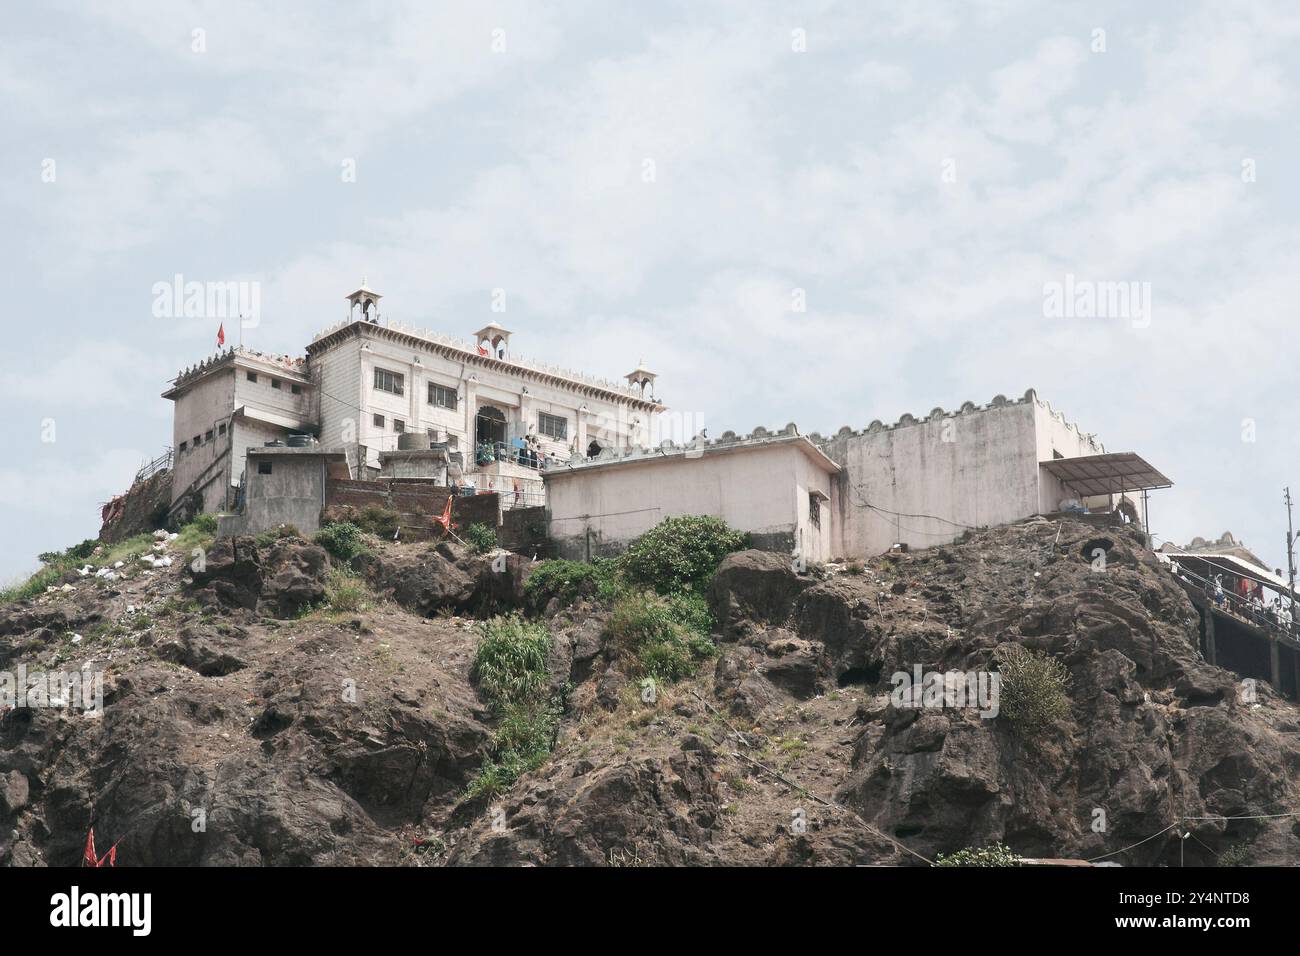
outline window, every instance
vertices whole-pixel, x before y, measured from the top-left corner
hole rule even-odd
[[[820,528],[821,506],[821,500],[817,493],[814,492],[809,494],[809,519],[811,524],[815,527]]]
[[[302,389],[300,385],[296,384],[291,384],[291,390],[292,394],[297,395],[301,394]]]
[[[253,383],[257,383],[258,377],[256,373],[249,371],[246,374],[247,381]]]
[[[227,426],[225,423],[221,423],[218,427],[218,436],[225,436],[227,430]]]
[[[208,430],[204,436],[204,442],[210,442],[213,440],[214,434],[213,430]]]
[[[374,426],[382,429],[385,425],[385,416],[376,413],[373,417],[373,422]]]
[[[404,394],[403,384],[404,376],[388,370],[377,368],[374,371],[374,388],[400,396]]]
[[[280,380],[272,378],[271,381],[271,387],[274,389],[279,390],[282,388],[282,384]]]
[[[199,447],[201,444],[201,440],[199,435],[195,435],[192,440],[193,447]]]
[[[188,442],[182,441],[179,446],[179,452],[182,453],[186,452],[188,447]]]
[[[567,440],[567,419],[562,417],[548,414],[544,412],[539,412],[538,429],[540,433],[558,441]]]
[[[446,409],[455,410],[457,406],[457,390],[430,382],[428,386],[428,403]]]
[[[268,460],[263,460],[258,462],[258,475],[268,475],[272,474],[272,462]]]
[[[403,420],[394,418],[393,423],[394,432],[401,433],[405,431],[405,423]]]

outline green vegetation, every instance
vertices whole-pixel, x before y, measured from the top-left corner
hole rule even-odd
[[[482,625],[482,637],[471,668],[471,678],[492,705],[498,720],[492,743],[492,753],[468,789],[468,796],[499,794],[512,786],[519,776],[541,765],[552,750],[562,709],[561,701],[547,696],[549,681],[546,662],[551,642],[549,633],[544,625],[512,615],[493,618]]]
[[[650,592],[624,594],[616,603],[606,631],[613,651],[631,661],[633,673],[669,683],[678,681],[691,675],[701,661],[713,656],[716,649],[708,634],[711,624],[707,608],[697,596],[665,598]]]
[[[279,540],[287,538],[302,538],[301,534],[294,525],[283,524],[275,528],[270,528],[256,535],[255,542],[259,548],[269,547]]]
[[[344,521],[327,523],[317,533],[314,540],[320,545],[334,558],[345,565],[349,565],[353,559],[368,550],[364,538],[364,532],[358,525]]]
[[[394,539],[400,524],[400,516],[398,512],[378,504],[372,504],[359,509],[349,505],[329,509],[325,515],[326,523],[345,523],[355,525],[365,533],[373,534],[386,540]]]
[[[1250,855],[1249,847],[1244,844],[1234,844],[1221,852],[1216,859],[1216,865],[1220,867],[1239,867],[1249,865]]]
[[[103,543],[97,539],[87,539],[61,552],[45,552],[38,557],[43,566],[31,576],[0,591],[0,605],[32,598],[44,592],[47,587],[55,585],[66,574],[89,563],[98,568],[110,568],[120,560],[126,565],[153,548],[155,540],[151,533],[143,533],[112,544]],[[170,548],[208,547],[217,519],[211,515],[201,515],[180,529],[177,540],[168,544]]]
[[[593,563],[554,559],[541,562],[525,581],[524,588],[526,603],[529,609],[536,613],[543,611],[552,599],[557,599],[561,607],[571,606],[581,597],[596,597],[610,602],[618,595],[619,587],[616,561],[598,560]]]
[[[1020,865],[1020,857],[1012,850],[999,842],[980,848],[967,848],[951,854],[939,854],[936,858],[934,865],[948,867],[1015,867]]]
[[[371,595],[363,581],[340,568],[334,568],[330,570],[326,588],[325,602],[330,610],[341,613],[351,613],[359,611],[369,606]]]
[[[662,595],[689,590],[703,592],[724,556],[747,546],[747,535],[730,529],[722,520],[707,516],[683,516],[668,518],[635,540],[620,560],[621,569],[631,583],[649,587]]]
[[[494,550],[498,545],[496,530],[481,521],[470,525],[465,531],[465,541],[474,553],[481,554]]]
[[[1018,733],[1028,738],[1033,738],[1070,713],[1070,703],[1067,693],[1070,675],[1062,663],[1044,654],[1028,650],[1018,643],[1000,645],[995,654],[1000,676],[999,714],[1006,717]]]

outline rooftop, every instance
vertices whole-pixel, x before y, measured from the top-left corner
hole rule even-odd
[[[717,439],[679,445],[668,439],[655,448],[639,446],[629,449],[604,449],[597,457],[589,459],[579,457],[570,461],[549,460],[543,473],[546,478],[557,478],[569,474],[635,463],[649,463],[671,459],[688,459],[780,445],[791,445],[828,473],[838,473],[841,468],[806,436],[800,434],[794,422],[776,432],[759,426],[746,436],[727,431]]]
[[[169,398],[199,379],[227,366],[234,365],[253,368],[280,375],[298,384],[311,385],[305,370],[305,359],[283,355],[275,355],[240,346],[233,346],[219,351],[208,358],[179,372],[170,388],[163,393],[163,397]]]
[[[451,355],[457,360],[492,368],[527,372],[540,378],[554,380],[558,383],[601,392],[611,397],[650,409],[661,410],[664,406],[656,400],[645,398],[638,389],[556,365],[513,355],[502,358],[480,354],[477,343],[462,338],[390,321],[381,323],[358,320],[347,320],[327,328],[316,334],[307,348],[308,356],[321,352],[354,334],[360,334],[368,330],[416,345]]]

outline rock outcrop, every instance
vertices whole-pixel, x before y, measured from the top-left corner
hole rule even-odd
[[[672,686],[649,682],[606,644],[609,611],[588,597],[540,616],[552,636],[546,662],[551,691],[564,707],[548,760],[500,793],[468,795],[500,728],[468,677],[480,630],[469,616],[520,609],[531,563],[515,556],[469,554],[460,546],[372,542],[372,554],[354,562],[371,596],[358,610],[330,610],[331,565],[323,550],[296,537],[219,540],[196,569],[185,554],[168,570],[127,569],[112,581],[87,578],[0,612],[0,668],[92,669],[103,674],[103,717],[32,705],[0,714],[0,863],[75,865],[90,824],[101,842],[120,840],[118,864],[727,865],[917,864],[943,853],[1000,840],[1021,854],[1159,864],[1177,859],[1179,830],[1187,863],[1211,863],[1228,849],[1252,863],[1290,863],[1300,852],[1292,821],[1300,806],[1292,772],[1300,763],[1300,712],[1261,681],[1252,699],[1238,675],[1206,664],[1198,649],[1196,612],[1172,577],[1126,530],[1038,520],[977,533],[957,545],[873,559],[861,570],[799,574],[780,556],[748,551],[727,557],[710,586],[719,655],[693,678]],[[896,675],[923,672],[993,673],[1000,648],[1015,644],[1058,662],[1069,672],[1064,712],[1032,732],[986,704],[906,706]]]

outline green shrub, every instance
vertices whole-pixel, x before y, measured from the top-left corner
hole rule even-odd
[[[667,519],[635,540],[620,560],[622,569],[631,582],[652,588],[660,594],[689,590],[703,592],[724,556],[747,546],[747,535],[729,528],[722,520],[708,516],[680,516]]]
[[[529,575],[524,584],[524,593],[527,606],[536,613],[542,611],[552,599],[557,599],[561,607],[571,606],[581,597],[591,597],[599,595],[603,584],[613,574],[612,561],[596,564],[558,559],[542,561]]]
[[[1008,847],[1000,843],[996,843],[980,848],[966,848],[951,854],[939,854],[935,860],[934,866],[957,867],[1015,867],[1021,865],[1019,856]]]
[[[553,747],[561,711],[560,702],[546,697],[549,679],[545,661],[552,641],[544,625],[511,615],[496,617],[482,625],[482,637],[471,668],[471,677],[494,708],[499,722],[493,736],[491,754],[467,789],[468,796],[497,794],[511,787],[519,776],[541,765]]]
[[[400,517],[397,511],[375,504],[364,507],[356,523],[362,530],[387,540],[393,539],[396,535],[400,524]]]
[[[495,617],[481,625],[482,635],[471,669],[471,678],[490,701],[499,708],[534,702],[544,695],[548,682],[546,660],[551,644],[549,632],[543,624],[527,621],[517,615]]]
[[[207,535],[215,535],[218,527],[218,518],[215,514],[205,513],[196,516],[186,527],[191,528],[196,532]]]
[[[1009,643],[999,647],[995,652],[999,673],[999,716],[1005,716],[1019,734],[1028,737],[1036,736],[1070,714],[1070,702],[1066,692],[1069,684],[1069,671],[1058,661],[1044,654],[1028,650],[1019,644]]]
[[[690,676],[701,661],[713,655],[716,649],[706,632],[694,630],[700,622],[698,605],[690,601],[676,601],[646,592],[626,594],[616,602],[606,630],[611,648],[617,653],[631,659],[633,671],[662,681],[672,683]]]
[[[470,525],[464,532],[465,541],[474,553],[482,554],[495,549],[498,543],[497,534],[493,528],[484,523],[479,522]]]
[[[358,526],[349,522],[337,522],[324,525],[317,533],[314,540],[324,548],[335,559],[348,565],[353,559],[367,550],[362,531]]]
[[[361,580],[335,567],[331,570],[326,587],[326,601],[330,609],[337,612],[350,613],[361,610],[369,604],[370,592]]]

